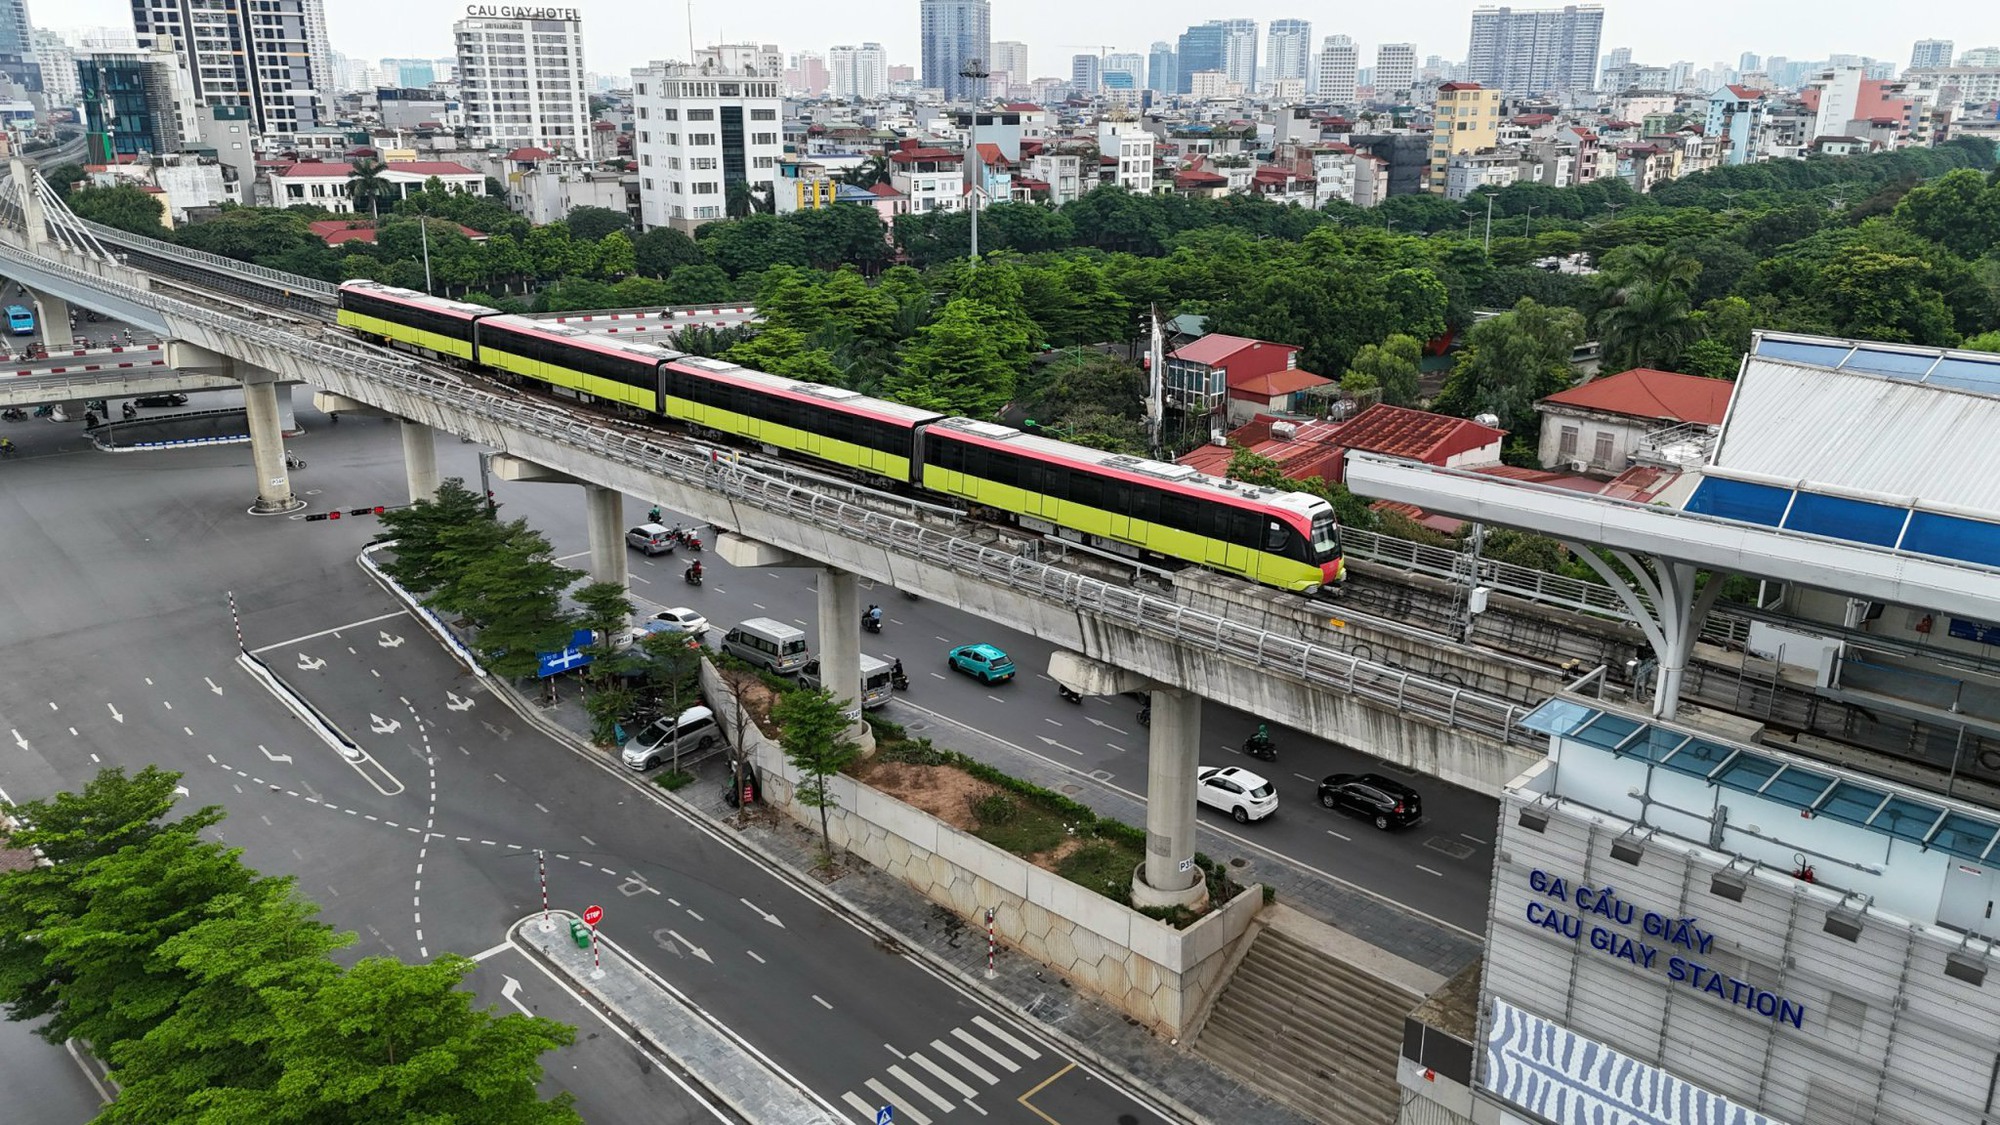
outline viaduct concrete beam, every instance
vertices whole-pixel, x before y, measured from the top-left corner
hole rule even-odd
[[[1050,655],[1049,676],[1062,686],[1085,696],[1102,696],[1144,691],[1148,692],[1163,688],[1156,680],[1133,671],[1071,651],[1058,649]]]
[[[392,416],[389,412],[381,410],[359,400],[335,393],[322,390],[315,390],[312,401],[314,407],[323,413],[333,416],[350,415],[361,417],[388,417]]]
[[[540,463],[505,453],[492,455],[490,462],[490,471],[495,478],[512,483],[586,484],[592,482]]]
[[[735,533],[722,533],[715,536],[714,547],[724,561],[737,568],[825,568],[826,561],[811,558],[760,540],[751,539]]]

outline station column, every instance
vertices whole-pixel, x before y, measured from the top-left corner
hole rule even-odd
[[[622,532],[623,495],[617,490],[583,482],[591,561],[590,570],[594,581],[615,583],[629,589],[629,567]]]
[[[440,483],[435,450],[434,432],[428,425],[402,418],[400,425],[408,491],[411,502],[433,499]]]
[[[44,347],[52,351],[71,348],[75,335],[70,325],[70,309],[68,303],[61,297],[39,291],[27,290],[35,306],[36,322]]]
[[[860,600],[857,575],[827,566],[817,571],[817,605],[820,640],[818,656],[821,663],[821,681],[834,697],[853,707],[859,707],[857,693],[860,689]]]
[[[259,514],[273,514],[295,510],[300,504],[290,488],[284,441],[277,399],[278,382],[274,373],[239,363],[234,374],[243,381],[245,407],[250,434],[253,464],[257,477],[257,497],[253,510]]]
[[[1207,895],[1202,872],[1191,862],[1197,849],[1195,781],[1199,758],[1200,698],[1180,690],[1156,689],[1152,692],[1147,790],[1145,862],[1133,882],[1133,905],[1157,907],[1198,905]]]

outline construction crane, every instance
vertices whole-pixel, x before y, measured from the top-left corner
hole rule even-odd
[[[1099,51],[1100,65],[1109,53],[1117,49],[1115,45],[1084,45],[1067,44],[1059,45],[1059,49],[1095,49]]]

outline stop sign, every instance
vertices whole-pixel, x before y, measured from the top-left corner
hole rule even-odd
[[[602,908],[597,905],[591,905],[585,909],[582,915],[583,920],[587,925],[595,927],[601,919],[603,914]]]

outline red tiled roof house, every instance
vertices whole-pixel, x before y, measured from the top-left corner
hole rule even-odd
[[[1544,415],[1538,459],[1542,467],[1612,475],[1625,471],[1646,436],[1681,426],[1720,427],[1734,386],[1728,381],[1641,368],[1598,379],[1547,397],[1536,404],[1536,410]]]
[[[1261,413],[1300,413],[1302,392],[1332,384],[1331,380],[1297,368],[1298,347],[1221,334],[1208,334],[1167,354],[1163,388],[1167,405],[1193,415],[1222,415],[1230,425],[1241,425]]]

